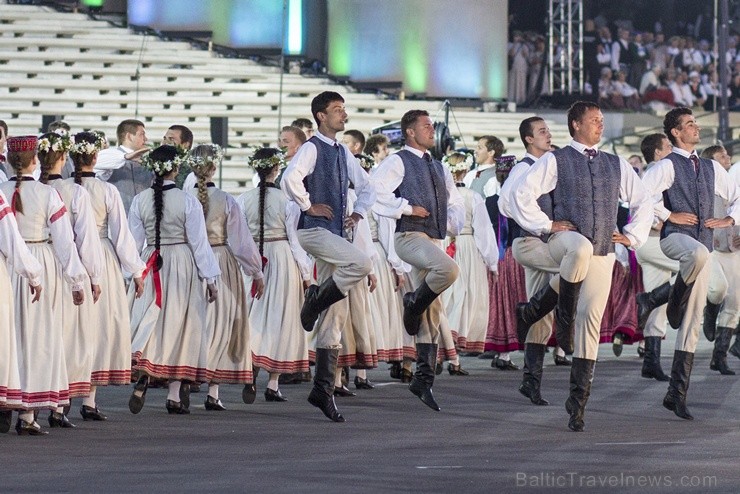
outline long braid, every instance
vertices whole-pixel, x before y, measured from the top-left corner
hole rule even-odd
[[[163,214],[164,201],[163,200],[163,177],[160,175],[155,175],[155,179],[153,184],[154,198],[155,224],[155,249],[159,252],[161,239],[160,227]]]
[[[197,176],[198,199],[202,206],[203,210],[204,217],[207,217],[209,209],[209,199],[207,187],[206,177],[200,173],[196,172]]]
[[[82,175],[81,177],[82,169],[82,164],[80,159],[73,159],[74,165],[74,182],[79,185],[81,186],[82,184]]]
[[[270,170],[258,169],[258,174],[260,178],[259,187],[259,229],[258,244],[260,256],[263,256],[264,244],[264,228],[265,220],[264,222],[265,201],[267,188],[266,179],[269,174]]]
[[[39,181],[44,184],[48,183],[49,176],[51,168],[55,165],[58,160],[63,156],[64,152],[50,151],[39,151],[38,155],[40,163],[40,174]]]
[[[23,214],[23,209],[21,197],[20,192],[21,185],[23,181],[23,175],[21,170],[22,166],[20,156],[12,154],[9,154],[8,158],[7,158],[11,165],[16,171],[16,179],[15,190],[12,201],[16,212]]]

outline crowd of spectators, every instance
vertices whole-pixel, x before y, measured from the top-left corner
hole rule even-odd
[[[584,92],[606,109],[623,110],[666,110],[678,105],[711,111],[716,110],[720,96],[718,68],[719,55],[712,41],[688,35],[666,37],[662,32],[636,32],[627,24],[617,25],[615,37],[607,24],[588,19],[584,23],[583,50]],[[545,38],[538,33],[514,31],[509,48],[509,100],[525,106],[533,103],[538,96],[549,93],[548,70],[541,70],[548,57]],[[729,69],[727,89],[731,110],[740,111],[740,35],[732,34],[728,40],[728,50],[724,53]],[[556,66],[563,48],[558,39],[553,39]],[[577,46],[571,55],[577,67],[579,50]]]

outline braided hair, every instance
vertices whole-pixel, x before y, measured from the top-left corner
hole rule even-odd
[[[82,151],[80,144],[85,143],[97,146],[98,144],[98,136],[93,132],[81,132],[74,135],[75,145],[70,152],[70,155],[74,164],[74,180],[78,185],[82,185],[82,167],[88,167],[94,165],[97,155],[97,151],[90,153]]]
[[[264,166],[254,167],[260,179],[259,186],[259,224],[258,245],[260,256],[263,256],[264,244],[264,220],[265,202],[267,187],[267,177],[275,171],[280,165],[276,164],[270,167]],[[280,149],[272,148],[259,148],[253,155],[249,161],[256,162],[262,160],[266,160],[281,155]]]
[[[30,165],[33,161],[36,155],[36,150],[16,152],[8,150],[7,160],[16,173],[16,181],[15,188],[17,193],[14,194],[13,201],[14,208],[17,213],[23,214],[23,208],[20,194],[20,190],[23,179],[23,175],[22,170]]]
[[[45,149],[38,148],[37,154],[40,164],[40,174],[39,181],[42,183],[47,184],[50,171],[60,159],[64,157],[67,151],[61,150],[55,150],[51,148]],[[49,132],[42,135],[39,140],[47,139],[52,143],[61,139],[60,134],[53,132]]]
[[[222,155],[220,146],[216,144],[203,144],[197,146],[190,151],[190,158],[189,163],[192,170],[195,174],[197,178],[197,186],[198,192],[197,196],[203,208],[204,217],[207,217],[209,209],[209,198],[207,190],[207,183],[209,179],[221,163]]]
[[[160,172],[154,171],[155,178],[152,186],[154,194],[155,228],[155,250],[160,251],[161,235],[160,229],[164,205],[163,189],[164,175],[170,174],[170,171],[162,171]],[[152,162],[165,162],[175,160],[178,154],[177,149],[173,146],[162,145],[150,152],[148,159]]]

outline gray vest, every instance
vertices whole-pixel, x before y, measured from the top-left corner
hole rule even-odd
[[[347,205],[347,194],[349,186],[346,157],[343,147],[339,145],[332,146],[315,136],[308,140],[316,146],[317,154],[315,167],[312,173],[304,178],[304,185],[312,203],[329,205],[332,209],[334,215],[332,221],[322,217],[311,216],[302,212],[299,220],[298,229],[324,228],[337,235],[342,236],[345,213]]]
[[[578,231],[592,242],[594,255],[603,256],[614,252],[614,245],[611,239],[613,233],[617,228],[617,213],[621,175],[620,161],[617,156],[601,151],[591,160],[570,145],[552,152],[556,158],[558,176],[557,185],[551,194],[554,221],[569,221],[575,225]]]
[[[661,239],[665,238],[672,233],[683,233],[695,239],[712,251],[713,230],[704,226],[705,220],[713,217],[714,195],[714,168],[711,160],[699,157],[699,174],[695,173],[693,163],[689,159],[674,152],[665,157],[673,162],[674,172],[674,183],[663,194],[664,206],[671,212],[687,212],[695,214],[699,220],[696,226],[684,225],[677,225],[668,221],[664,222],[661,232]]]
[[[484,187],[490,179],[496,179],[496,165],[479,173],[473,181],[471,182],[470,189],[478,193],[485,198]]]
[[[107,181],[116,187],[120,194],[126,213],[128,214],[133,197],[152,186],[155,174],[144,168],[136,161],[127,160],[121,168],[114,170]]]
[[[404,177],[401,183],[394,192],[396,196],[406,198],[411,205],[424,207],[431,214],[425,218],[404,215],[397,221],[396,232],[407,232],[412,231],[426,233],[429,237],[437,239],[444,239],[446,235],[448,198],[443,165],[438,161],[433,159],[429,162],[408,150],[403,150],[397,153],[403,162],[404,168]]]

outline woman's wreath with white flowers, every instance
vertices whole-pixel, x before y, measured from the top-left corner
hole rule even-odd
[[[162,176],[170,173],[175,169],[180,167],[190,159],[186,150],[180,146],[176,146],[177,152],[176,156],[172,159],[167,161],[159,161],[151,159],[151,154],[148,154],[142,158],[141,163],[142,167],[151,171],[157,175]]]
[[[189,164],[193,169],[197,169],[214,167],[218,168],[223,160],[225,154],[222,148],[217,144],[208,144],[212,154],[208,156],[193,156],[191,153],[188,157]]]
[[[465,159],[455,164],[449,163],[449,156],[443,156],[442,164],[448,168],[451,173],[455,173],[463,171],[467,171],[471,169],[474,163],[473,156],[472,154],[465,154]],[[454,153],[450,156],[458,156],[463,153]]]
[[[38,151],[45,152],[67,152],[72,148],[74,141],[67,131],[63,129],[58,129],[47,136],[38,140],[37,147]]]
[[[375,163],[373,157],[365,154],[360,153],[355,155],[355,158],[359,161],[360,165],[364,170],[369,171],[373,167]]]
[[[97,143],[93,143],[85,141],[80,141],[74,143],[71,149],[71,154],[86,155],[91,155],[98,152],[99,150]]]
[[[248,165],[253,168],[256,170],[259,169],[270,169],[277,165],[281,169],[287,166],[283,152],[280,152],[268,158],[258,159],[250,159]]]

